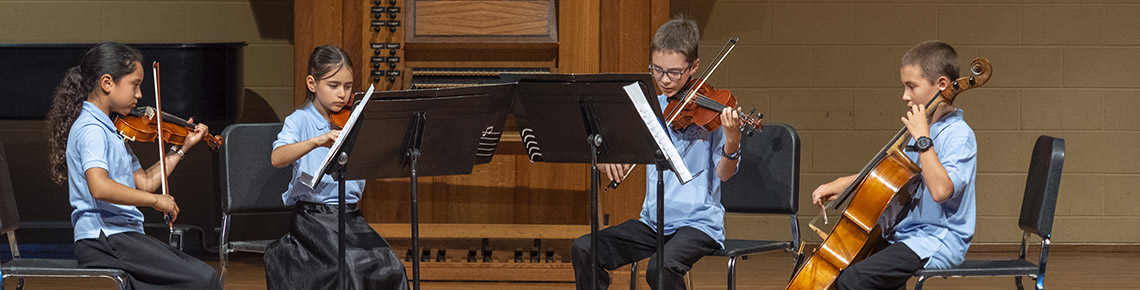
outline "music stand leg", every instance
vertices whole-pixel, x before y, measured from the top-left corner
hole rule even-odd
[[[593,134],[588,137],[588,142],[591,146],[591,171],[590,175],[591,181],[591,227],[590,264],[589,269],[590,273],[590,289],[597,289],[597,277],[596,273],[598,266],[598,241],[597,237],[598,227],[598,187],[600,174],[597,165],[598,148],[603,141],[600,135]]]
[[[340,289],[348,289],[346,278],[346,204],[344,172],[344,168],[342,165],[336,172],[335,178],[338,182],[338,269],[338,283]]]
[[[656,262],[658,271],[656,276],[657,288],[659,289],[663,288],[664,257],[664,233],[665,229],[664,220],[664,170],[669,166],[662,151],[658,150],[655,153],[657,164],[656,166],[657,174],[657,257]]]
[[[420,290],[420,255],[418,243],[419,241],[419,235],[418,228],[419,224],[418,215],[418,178],[416,168],[418,159],[420,156],[420,150],[413,148],[408,150],[411,166],[410,174],[411,192],[411,227],[412,241],[413,259],[412,263],[413,267],[413,290]]]

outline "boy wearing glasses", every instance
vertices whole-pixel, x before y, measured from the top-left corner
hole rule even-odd
[[[673,174],[665,174],[665,241],[664,254],[663,285],[655,285],[659,270],[656,266],[656,190],[648,190],[639,220],[630,220],[618,225],[609,227],[598,232],[598,265],[590,265],[591,235],[582,236],[576,240],[572,249],[572,258],[577,289],[591,289],[590,267],[597,267],[597,289],[608,289],[611,279],[607,271],[651,256],[646,277],[652,289],[684,289],[683,277],[700,258],[723,247],[724,237],[723,223],[724,209],[720,202],[720,184],[734,175],[738,164],[741,122],[737,113],[738,108],[726,108],[721,115],[722,127],[710,132],[695,124],[679,131],[671,131],[670,137],[688,168],[694,175],[694,179],[682,186]],[[653,38],[649,70],[662,94],[657,97],[663,109],[672,98],[683,98],[687,91],[687,84],[700,64],[698,57],[699,31],[695,22],[679,15],[661,26]],[[631,164],[602,164],[601,169],[613,180],[619,182]],[[652,164],[646,167],[648,188],[655,189],[657,182],[656,168]]]

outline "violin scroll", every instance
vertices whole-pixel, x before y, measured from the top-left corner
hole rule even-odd
[[[750,112],[746,114],[742,113],[740,117],[743,122],[743,126],[741,126],[741,132],[746,134],[747,136],[751,137],[756,130],[762,131],[764,127],[762,122],[763,114],[761,113],[756,113],[754,107]]]

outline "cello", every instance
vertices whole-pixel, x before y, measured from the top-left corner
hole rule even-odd
[[[838,209],[847,199],[851,199],[830,234],[825,234],[814,225],[819,216],[808,223],[809,227],[823,238],[823,242],[796,272],[786,289],[830,289],[842,270],[870,255],[893,230],[894,225],[905,215],[906,204],[922,180],[920,167],[909,159],[904,151],[909,139],[909,133],[905,125],[858,174],[855,180],[845,188],[843,192],[826,206]],[[984,85],[989,79],[993,69],[986,58],[977,58],[971,64],[971,76],[958,78],[947,88],[942,89],[926,104],[928,120],[937,110],[937,106],[952,103],[961,92]]]

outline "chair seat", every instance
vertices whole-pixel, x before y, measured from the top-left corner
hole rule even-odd
[[[4,276],[29,276],[52,277],[72,277],[76,276],[95,277],[120,277],[126,275],[121,269],[104,269],[80,268],[76,260],[60,259],[22,259],[14,259],[2,265],[2,271]]]
[[[735,257],[739,256],[772,251],[793,249],[793,243],[789,241],[772,241],[750,240],[739,240],[729,239],[724,242],[725,248],[714,252],[710,255],[714,256],[729,257]]]
[[[967,260],[961,265],[957,267],[945,269],[923,269],[918,271],[913,275],[921,277],[923,276],[932,277],[936,276],[945,277],[986,276],[1035,276],[1039,273],[1039,268],[1036,264],[1022,259],[1016,260]]]
[[[277,240],[253,240],[251,241],[233,241],[229,243],[229,248],[233,251],[243,252],[264,253],[268,245]]]

